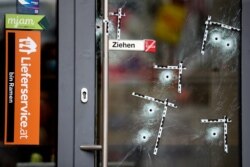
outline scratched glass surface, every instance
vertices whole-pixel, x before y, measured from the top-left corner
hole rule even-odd
[[[142,1],[128,0],[109,0],[109,38],[113,39],[132,40],[155,39],[157,50],[155,54],[141,51],[109,51],[109,166],[126,167],[230,167],[240,166],[240,154],[241,150],[240,139],[240,66],[239,62],[240,54],[240,11],[240,0],[194,0],[190,1],[178,0],[146,0]],[[98,24],[97,36],[102,35]],[[121,11],[120,19],[118,22],[118,11],[119,7]],[[101,22],[101,16],[97,18],[97,24]],[[168,66],[175,66],[172,70]],[[172,102],[177,108],[170,105]],[[153,68],[163,66],[165,68]]]

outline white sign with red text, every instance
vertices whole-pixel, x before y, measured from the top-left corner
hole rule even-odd
[[[120,51],[118,50],[125,51],[142,51],[151,53],[155,53],[156,51],[156,41],[151,39],[145,39],[143,40],[109,40],[109,50],[115,50]]]

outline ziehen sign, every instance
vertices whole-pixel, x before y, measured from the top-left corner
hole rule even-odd
[[[41,37],[40,32],[36,31],[17,31],[7,30],[6,33],[6,87],[5,98],[5,134],[4,143],[7,144],[30,145],[34,145],[39,144],[40,122],[40,43]]]
[[[113,50],[134,51],[142,51],[146,52],[155,53],[156,51],[156,41],[151,39],[146,39],[144,40],[109,40],[109,50]]]

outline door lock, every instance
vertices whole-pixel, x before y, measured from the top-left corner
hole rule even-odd
[[[88,92],[87,88],[82,88],[81,91],[81,102],[83,103],[87,103],[88,99]]]

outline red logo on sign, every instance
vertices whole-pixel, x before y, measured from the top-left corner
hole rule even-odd
[[[155,40],[147,39],[145,41],[145,52],[155,53],[156,51],[156,41]]]

